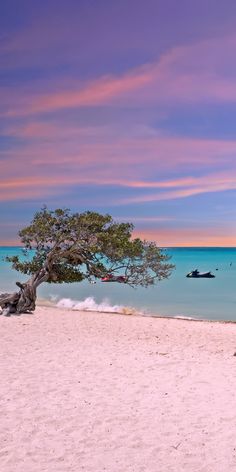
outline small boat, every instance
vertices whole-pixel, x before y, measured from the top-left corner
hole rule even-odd
[[[116,276],[112,274],[109,274],[107,275],[100,280],[103,282],[111,282],[126,283],[127,279],[125,276],[119,275],[121,276]]]
[[[199,272],[198,269],[196,269],[192,271],[185,276],[188,278],[215,278],[215,274],[214,276],[210,271],[208,272]]]

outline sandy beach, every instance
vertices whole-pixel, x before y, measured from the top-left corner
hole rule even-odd
[[[0,470],[7,472],[103,472],[221,472],[236,471],[236,355],[236,324],[204,322],[98,313],[87,313],[39,306],[34,314],[6,317],[0,316],[1,335],[0,458]]]

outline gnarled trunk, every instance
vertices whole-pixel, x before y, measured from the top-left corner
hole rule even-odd
[[[35,274],[25,283],[16,282],[16,284],[21,290],[12,294],[5,293],[0,295],[0,306],[2,309],[2,315],[9,316],[13,313],[25,313],[35,311],[37,292],[37,287],[42,283],[48,280],[49,275],[46,268],[43,268]]]

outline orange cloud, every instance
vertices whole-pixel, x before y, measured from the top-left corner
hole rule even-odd
[[[139,237],[151,241],[155,241],[160,247],[189,247],[196,246],[208,247],[212,246],[217,247],[236,247],[236,231],[229,230],[230,234],[223,234],[222,228],[210,228],[204,227],[204,230],[196,228],[163,229],[151,230],[134,230],[134,237]]]
[[[0,246],[7,246],[5,247],[14,246],[19,246],[20,244],[20,243],[19,239],[14,238],[10,237],[6,240],[7,239],[0,239]]]
[[[163,227],[156,229],[135,229],[133,233],[133,237],[139,237],[151,241],[155,241],[160,247],[189,247],[196,246],[208,247],[212,246],[217,247],[236,247],[236,227],[234,226],[229,227],[229,223],[226,227],[218,226],[210,227],[204,226],[204,229],[196,227],[193,228],[187,227],[183,223],[182,228],[167,228]],[[4,246],[15,245],[19,245],[19,239],[12,237],[5,239],[0,237],[0,245]],[[148,217],[146,220],[141,218],[139,219],[132,216],[128,218],[115,218],[116,220],[129,221],[136,223],[145,222],[149,222]],[[162,221],[164,223],[169,219],[159,218],[157,222],[155,217],[153,223]],[[17,230],[22,226],[22,222],[18,229],[17,225],[13,225]],[[3,227],[8,226],[8,224]]]

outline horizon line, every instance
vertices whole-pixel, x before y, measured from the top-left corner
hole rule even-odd
[[[167,249],[183,248],[187,249],[188,248],[223,248],[236,249],[236,244],[235,246],[213,245],[212,246],[206,245],[186,245],[188,246],[182,245],[164,245],[166,246],[156,245],[160,248],[163,249]],[[24,249],[24,246],[17,244],[2,244],[0,241],[0,248],[10,248],[14,247],[16,248],[20,248]]]

